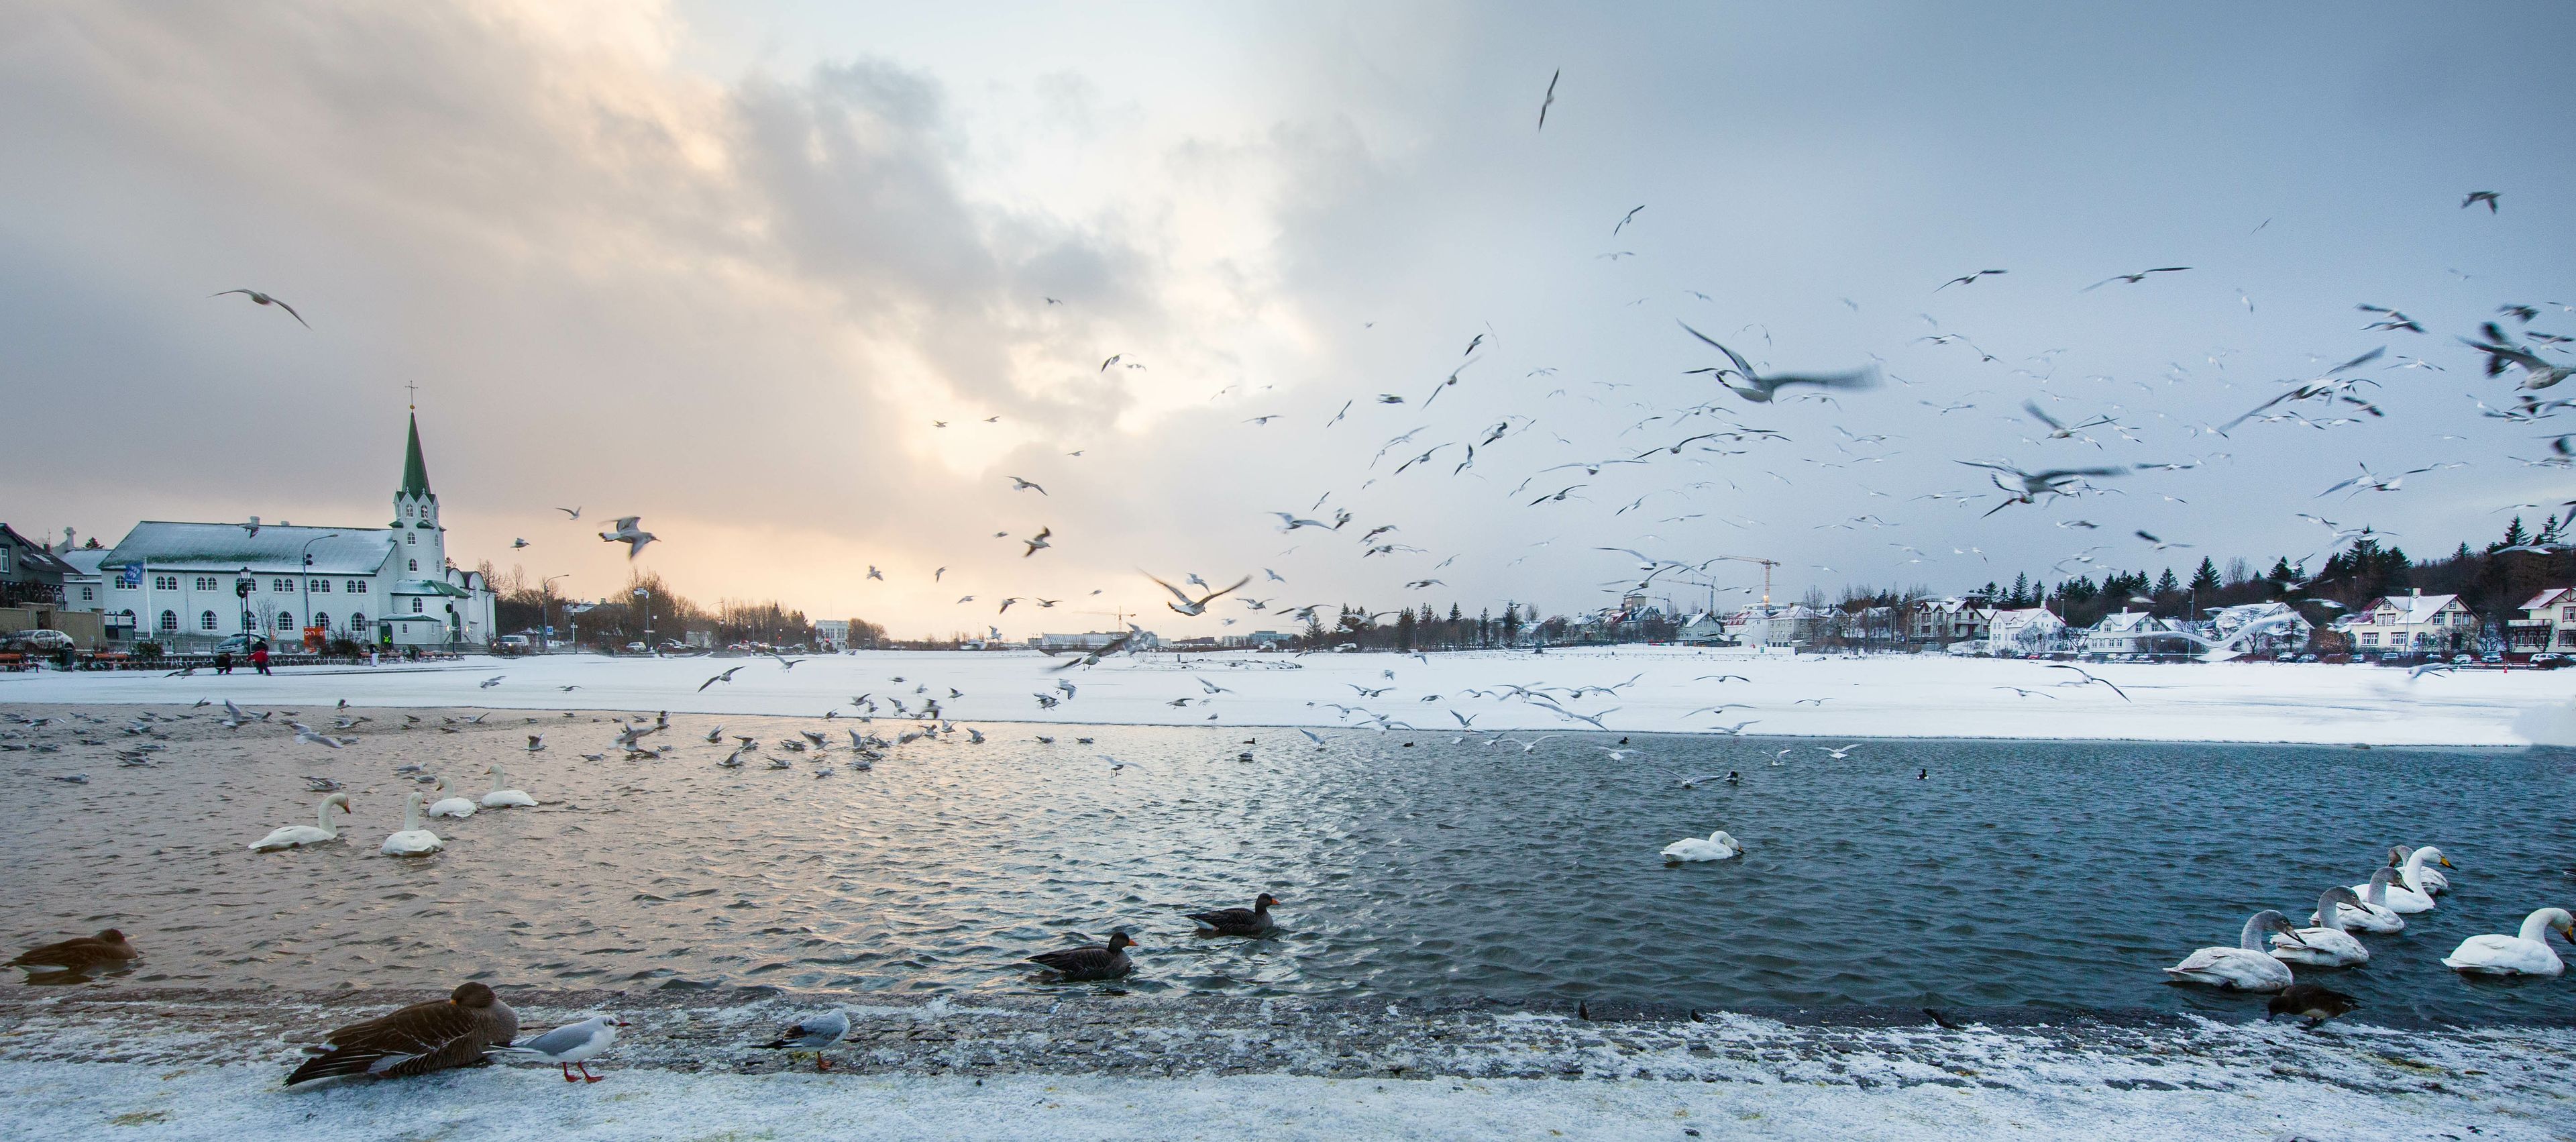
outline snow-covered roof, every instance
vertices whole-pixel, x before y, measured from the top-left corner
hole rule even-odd
[[[106,548],[83,548],[56,553],[56,557],[69,566],[74,573],[86,576],[98,576],[102,562],[111,550]]]
[[[2559,587],[2545,589],[2518,609],[2528,611],[2558,605],[2564,602],[2576,602],[2576,588]]]
[[[2393,595],[2381,597],[2380,605],[2398,612],[2397,624],[2426,624],[2431,622],[2433,616],[2457,599],[2455,594],[2432,595]]]
[[[2000,609],[1992,613],[1992,624],[1996,629],[2001,630],[2037,623],[2063,625],[2062,619],[2053,612],[2041,606],[2040,608]]]
[[[145,521],[136,525],[102,560],[102,566],[122,567],[140,563],[162,567],[210,569],[250,568],[255,574],[303,571],[301,557],[310,542],[311,571],[322,574],[372,574],[383,567],[395,544],[385,529],[259,525],[255,532],[241,524]]]
[[[2122,634],[2165,629],[2165,625],[2148,612],[2121,611],[2103,617],[2091,630],[2098,634]]]

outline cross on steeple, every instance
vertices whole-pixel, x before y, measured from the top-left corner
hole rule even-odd
[[[416,411],[417,382],[406,382],[404,386],[409,394],[407,404],[409,408]]]

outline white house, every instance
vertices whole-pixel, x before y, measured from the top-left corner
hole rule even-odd
[[[2369,609],[2350,615],[2340,626],[2353,637],[2355,650],[2362,653],[2403,653],[2444,651],[2466,647],[2476,634],[2477,618],[2453,594],[2425,595],[2415,588],[2408,595],[2380,597]]]
[[[2055,613],[2044,607],[2020,609],[1997,609],[1989,614],[1985,649],[1992,654],[2032,653],[2055,649],[2065,636],[2068,627]]]
[[[2189,649],[2192,644],[2175,633],[2174,625],[2148,613],[2124,610],[2103,617],[2097,624],[2080,632],[2085,653],[2099,655],[2148,654]]]
[[[1801,604],[1793,604],[1785,608],[1755,605],[1725,619],[1725,630],[1739,645],[1759,647],[1813,646],[1820,640],[1823,626],[1823,614]]]
[[[415,415],[410,425],[402,481],[393,499],[394,518],[385,527],[334,527],[145,521],[97,560],[105,611],[146,638],[179,645],[206,646],[234,633],[252,633],[280,644],[299,644],[309,636],[399,647],[487,644],[494,633],[494,592],[479,574],[450,565],[436,496],[429,487]]]
[[[1983,639],[1988,635],[1994,611],[1980,600],[1952,597],[1936,600],[1924,600],[1916,603],[1910,616],[1910,634],[1914,641],[1936,643]]]
[[[2576,651],[2576,587],[2546,588],[2519,608],[2524,614],[2523,618],[2508,620],[2508,638],[2512,650],[2523,653],[2550,651]]]

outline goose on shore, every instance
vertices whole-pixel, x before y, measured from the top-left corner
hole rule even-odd
[[[2355,997],[2315,984],[2301,983],[2292,985],[2273,997],[2268,1003],[2265,1018],[2267,1022],[2280,1015],[2288,1015],[2306,1019],[2305,1029],[2312,1031],[2326,1021],[2350,1012],[2360,1005]]]
[[[1204,930],[1218,935],[1239,936],[1261,936],[1269,933],[1277,927],[1268,909],[1279,901],[1267,892],[1256,895],[1252,908],[1229,908],[1185,914]]]
[[[479,798],[482,808],[496,809],[506,807],[535,807],[539,802],[525,791],[506,787],[507,774],[495,766],[487,767],[487,772],[493,776],[493,788]]]
[[[2163,969],[2174,981],[2204,984],[2231,990],[2278,992],[2294,984],[2291,968],[2265,951],[2262,939],[2266,932],[2289,934],[2295,943],[2299,937],[2285,916],[2274,909],[2257,912],[2244,924],[2237,947],[2207,947],[2197,950],[2178,965]]]
[[[797,1054],[811,1053],[815,1056],[817,1072],[828,1071],[828,1060],[822,1052],[846,1039],[851,1027],[850,1017],[846,1009],[836,1009],[822,1014],[805,1017],[789,1027],[774,1041],[758,1045],[764,1049],[783,1049],[789,1051],[790,1065]]]
[[[1722,828],[1705,838],[1688,838],[1674,842],[1661,850],[1661,855],[1668,864],[1674,863],[1728,860],[1740,855],[1745,847]]]
[[[2339,917],[2343,926],[2377,934],[2393,933],[2404,929],[2407,921],[2386,906],[2385,896],[2398,874],[2397,869],[2384,867],[2375,871],[2370,881],[2360,890],[2361,904],[2338,904]],[[2311,924],[2325,924],[2324,916],[2311,916]]]
[[[2355,966],[2370,961],[2370,951],[2344,929],[2345,905],[2357,905],[2361,900],[2348,888],[2338,886],[2326,889],[2319,899],[2317,915],[2324,918],[2317,927],[2297,929],[2292,935],[2275,934],[2270,937],[2271,955],[2283,961],[2329,967]]]
[[[336,807],[347,813],[350,809],[350,800],[345,794],[333,793],[318,804],[316,825],[295,825],[280,827],[258,841],[246,846],[252,851],[273,851],[336,841],[340,837],[331,822],[330,811]]]
[[[2527,916],[2517,935],[2486,934],[2468,937],[2442,963],[2458,971],[2472,974],[2557,976],[2565,970],[2564,962],[2545,941],[2550,930],[2576,944],[2576,918],[2566,909],[2551,907],[2537,910]]]
[[[6,966],[26,968],[32,973],[44,971],[82,971],[101,966],[119,964],[138,958],[141,954],[118,929],[106,929],[91,937],[79,937],[30,949],[8,962]]]
[[[388,835],[380,850],[384,856],[423,856],[439,851],[444,846],[444,841],[422,826],[421,812],[423,795],[417,791],[407,794],[404,829]]]
[[[329,1049],[299,1066],[285,1081],[290,1086],[317,1079],[346,1076],[406,1077],[481,1063],[487,1049],[509,1043],[517,1034],[517,1014],[485,984],[470,981],[457,987],[448,998],[404,1007],[376,1018],[338,1028],[328,1035]]]
[[[478,809],[476,802],[461,796],[445,796],[429,805],[427,811],[429,816],[464,818],[472,816]],[[435,780],[433,787],[436,792],[445,793],[449,790],[449,783],[443,777]]]
[[[598,1082],[603,1077],[590,1074],[585,1061],[605,1051],[617,1038],[617,1030],[632,1025],[612,1015],[602,1014],[540,1034],[518,1044],[494,1048],[492,1052],[560,1066],[566,1082]],[[581,1072],[578,1078],[572,1071],[578,1065]]]
[[[1105,945],[1089,945],[1041,953],[1025,958],[1048,969],[1047,977],[1050,981],[1071,982],[1114,979],[1128,975],[1134,966],[1125,949],[1136,946],[1124,931],[1115,931]]]

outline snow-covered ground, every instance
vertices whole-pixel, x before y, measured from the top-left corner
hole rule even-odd
[[[406,1080],[282,1090],[279,1079],[316,1033],[413,997],[9,990],[0,1002],[0,1135],[11,1138],[296,1139],[979,1138],[1780,1138],[2567,1138],[2576,1033],[2564,1028],[2405,1031],[2340,1024],[2316,1035],[2283,1024],[2129,1023],[2072,1016],[1990,1026],[1963,1015],[1799,1024],[1737,1015],[1604,1021],[1492,1005],[1406,1011],[1386,1004],[1092,998],[1007,1005],[886,1004],[853,1009],[856,1030],[832,1075],[747,1047],[818,999],[516,994],[531,1029],[611,1006],[637,1025],[596,1067],[604,1082],[566,1085],[551,1066],[498,1067]]]
[[[1553,687],[1551,699],[1618,732],[1702,732],[1743,723],[1746,734],[1847,737],[1958,737],[2464,745],[2576,744],[2576,672],[2467,670],[2412,679],[2403,671],[2363,666],[2245,663],[2084,666],[2122,692],[2036,662],[1933,657],[1787,658],[1684,649],[1635,647],[1529,653],[1152,655],[1057,671],[1066,661],[1025,652],[861,653],[804,658],[791,670],[768,658],[608,658],[595,656],[483,659],[421,667],[331,668],[168,679],[155,672],[15,674],[0,678],[0,703],[186,703],[208,697],[261,703],[610,709],[818,716],[862,696],[940,699],[945,715],[960,721],[1191,725],[1350,726],[1380,714],[1400,727],[1453,730],[1464,715],[1479,729],[1589,728],[1542,703],[1514,696],[1506,687]],[[1077,692],[1049,710],[1034,698],[1063,680]],[[737,666],[733,680],[700,687],[711,675]],[[1567,693],[1576,687],[1617,686],[1616,692]]]

